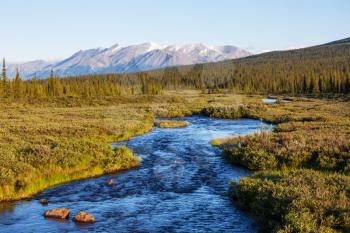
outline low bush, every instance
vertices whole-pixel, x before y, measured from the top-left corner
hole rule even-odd
[[[350,125],[350,106],[348,102],[337,101],[307,100],[296,100],[292,102],[271,104],[266,106],[266,110],[255,112],[259,117],[265,121],[279,124],[270,132],[260,132],[255,134],[212,141],[223,150],[225,156],[231,163],[240,165],[255,171],[265,171],[253,173],[253,176],[244,178],[237,183],[231,183],[230,195],[236,201],[255,216],[263,232],[278,232],[282,233],[303,232],[350,232]],[[227,112],[225,108],[213,112]],[[225,114],[235,119],[236,115]]]
[[[296,232],[349,232],[350,228],[350,177],[345,175],[324,173],[310,170],[296,170],[285,172],[263,172],[254,174],[251,178],[242,178],[238,183],[231,183],[230,188],[230,195],[234,199],[244,208],[248,209],[256,218],[265,232],[283,232],[287,233]]]
[[[234,119],[243,118],[252,118],[259,119],[259,115],[260,116],[262,111],[266,111],[266,109],[265,105],[261,104],[252,104],[246,105],[240,104],[242,105],[223,107],[217,107],[213,106],[209,107],[206,107],[202,109],[201,114],[211,117],[220,118]]]

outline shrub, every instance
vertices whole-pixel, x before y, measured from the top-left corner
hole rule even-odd
[[[237,201],[242,207],[246,208],[254,215],[265,231],[282,232],[333,232],[337,231],[346,232],[350,231],[350,177],[338,174],[330,174],[309,170],[297,170],[284,173],[280,172],[268,172],[258,173],[249,178],[244,178],[236,184],[232,183],[230,187],[231,197]]]

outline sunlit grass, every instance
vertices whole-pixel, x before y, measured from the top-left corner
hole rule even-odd
[[[220,147],[224,152],[226,160],[253,170],[264,170],[264,174],[258,173],[239,182],[231,191],[232,197],[253,213],[259,221],[271,231],[290,232],[331,232],[335,230],[346,232],[350,225],[349,207],[350,136],[350,103],[345,101],[295,98],[289,103],[280,102],[266,105],[260,100],[266,96],[247,96],[225,93],[208,95],[195,91],[182,91],[180,92],[165,92],[163,96],[133,96],[129,97],[93,100],[71,99],[60,99],[49,102],[43,100],[33,103],[24,102],[0,103],[0,201],[27,197],[48,187],[73,180],[95,176],[130,168],[139,165],[140,160],[125,148],[113,149],[109,143],[124,140],[150,131],[154,124],[154,117],[178,117],[201,113],[211,117],[228,118],[252,118],[276,124],[272,132],[212,140],[211,144]]]
[[[184,121],[168,120],[158,120],[154,122],[154,125],[161,128],[175,128],[186,127],[188,124],[189,123]]]

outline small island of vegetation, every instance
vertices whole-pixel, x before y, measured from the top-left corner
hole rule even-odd
[[[175,128],[186,127],[188,124],[189,123],[184,121],[170,120],[159,120],[154,122],[154,125],[160,128]]]

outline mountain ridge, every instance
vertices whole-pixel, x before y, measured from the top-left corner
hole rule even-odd
[[[96,48],[84,50],[80,50],[65,59],[54,62],[50,62],[43,60],[38,60],[17,64],[8,64],[8,73],[9,77],[14,77],[17,67],[23,79],[40,78],[47,78],[50,74],[51,70],[54,70],[56,76],[74,76],[92,74],[119,73],[123,73],[143,71],[181,65],[189,65],[201,63],[214,62],[227,60],[244,57],[252,55],[251,53],[232,45],[212,46],[201,43],[193,44],[171,45],[162,45],[152,42],[148,42],[140,44],[126,46],[124,47],[117,43],[108,48]]]

